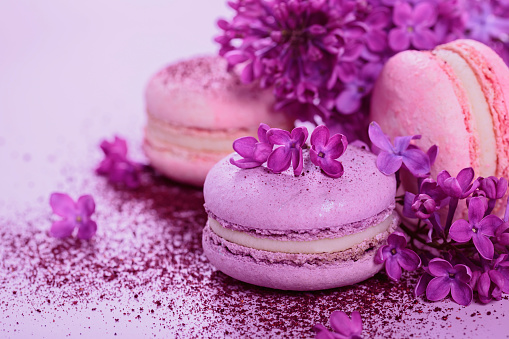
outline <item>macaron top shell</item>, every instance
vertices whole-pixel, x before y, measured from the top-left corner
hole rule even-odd
[[[264,166],[251,169],[240,169],[229,162],[230,157],[239,155],[233,154],[225,158],[215,165],[208,174],[204,186],[205,208],[212,214],[232,228],[252,230],[265,234],[306,231],[312,232],[320,229],[335,228],[336,237],[356,232],[373,225],[372,222],[358,223],[368,219],[372,219],[385,211],[391,212],[394,207],[396,185],[395,176],[385,176],[376,168],[376,156],[363,148],[349,145],[345,153],[338,159],[344,165],[344,176],[335,179],[327,176],[310,161],[308,151],[304,150],[304,168],[302,176],[294,177],[292,168],[280,174],[274,174]],[[361,229],[353,230],[348,228],[353,222]]]
[[[147,85],[145,92],[145,98],[148,114],[159,120],[178,126],[208,129],[240,129],[256,126],[263,121],[275,125],[284,126],[288,125],[286,116],[273,110],[274,98],[271,90],[262,90],[257,83],[249,84],[242,84],[238,75],[234,70],[227,72],[227,62],[219,56],[204,56],[186,60],[169,65],[152,76]]]

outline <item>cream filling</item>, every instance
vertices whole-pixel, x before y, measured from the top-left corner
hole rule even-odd
[[[434,53],[450,65],[465,91],[470,103],[472,114],[474,119],[474,123],[479,135],[480,150],[479,155],[480,162],[479,175],[485,177],[495,175],[497,160],[495,133],[493,127],[493,121],[490,109],[480,84],[474,72],[465,60],[459,54],[446,50],[439,50]]]
[[[390,228],[393,218],[392,213],[382,222],[363,231],[338,238],[313,240],[309,241],[283,241],[265,238],[254,237],[246,233],[225,228],[216,220],[212,218],[208,217],[208,223],[213,232],[228,241],[242,246],[265,251],[276,252],[292,253],[311,254],[340,252],[353,247],[363,242],[367,239],[370,239]]]
[[[148,115],[146,130],[146,137],[154,147],[163,149],[177,147],[199,151],[207,151],[221,153],[229,153],[233,152],[232,145],[233,141],[238,138],[249,135],[257,135],[257,129],[247,130],[249,129],[241,129],[225,131],[201,130],[188,128],[180,126],[176,126],[160,121]]]

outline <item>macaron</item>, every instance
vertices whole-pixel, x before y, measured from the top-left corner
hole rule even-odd
[[[227,62],[219,56],[202,56],[174,63],[162,69],[150,78],[145,91],[147,118],[143,148],[152,166],[163,174],[176,181],[198,186],[202,186],[207,173],[214,164],[232,151],[232,142],[241,136],[250,135],[256,136],[258,126],[262,121],[283,128],[291,127],[294,123],[288,116],[273,110],[274,97],[270,90],[261,90],[257,84],[246,85],[241,83],[239,76],[234,70],[227,72]]]
[[[431,172],[434,177],[442,170],[446,170],[455,177],[460,170],[472,166],[477,176],[487,177],[491,176],[509,177],[509,69],[500,57],[491,49],[482,43],[470,40],[457,40],[437,47],[432,51],[404,51],[388,60],[375,84],[371,104],[371,119],[378,122],[384,132],[391,137],[420,134],[423,138],[414,142],[425,150],[435,143],[439,148],[440,152]]]
[[[215,165],[208,174],[204,186],[205,208],[208,214],[208,220],[204,229],[202,241],[204,252],[209,260],[217,269],[234,278],[252,284],[276,289],[305,291],[327,289],[353,284],[371,277],[383,267],[374,261],[375,253],[397,226],[399,216],[394,212],[396,183],[395,177],[382,174],[376,167],[376,156],[364,148],[350,145],[339,159],[344,167],[344,175],[338,178],[329,177],[310,161],[309,149],[303,149],[303,170],[301,175],[295,176],[291,168],[279,174],[272,173],[265,165],[250,169],[240,169],[230,163],[231,154]]]

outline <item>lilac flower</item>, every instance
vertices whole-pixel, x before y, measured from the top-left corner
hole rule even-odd
[[[436,44],[437,40],[431,28],[437,22],[437,12],[433,5],[427,2],[423,2],[416,4],[413,10],[409,3],[403,2],[397,2],[394,7],[393,20],[396,26],[389,33],[389,44],[392,49],[396,51],[400,51],[408,49],[411,45],[418,49],[431,49]]]
[[[54,213],[64,218],[61,220],[53,222],[49,233],[52,237],[63,238],[71,236],[75,229],[78,229],[77,236],[80,239],[89,239],[97,232],[97,225],[95,221],[91,220],[91,216],[95,210],[95,203],[93,197],[89,195],[81,196],[76,203],[72,199],[69,195],[62,193],[53,193],[50,197],[50,205]]]
[[[487,178],[479,178],[480,185],[479,188],[481,190],[485,193],[485,196],[489,199],[486,214],[490,214],[494,208],[496,203],[496,199],[501,199],[505,194],[507,190],[508,183],[506,179],[502,177],[502,178],[498,179],[497,177],[491,176]]]
[[[267,133],[267,137],[269,142],[276,145],[283,145],[275,149],[269,156],[267,162],[267,167],[275,173],[280,173],[289,168],[291,163],[293,166],[294,175],[297,176],[302,173],[303,165],[302,147],[304,146],[308,136],[308,130],[304,127],[297,127],[293,129],[291,133],[285,130],[274,128],[270,129]]]
[[[381,149],[377,159],[377,167],[384,174],[389,175],[395,173],[404,164],[414,176],[419,177],[427,176],[430,171],[430,164],[429,157],[422,150],[415,148],[409,148],[410,142],[413,139],[420,139],[418,135],[413,136],[399,137],[395,137],[395,146],[392,145],[388,137],[384,134],[379,125],[375,122],[371,122],[368,132],[371,142],[376,146]]]
[[[421,261],[418,255],[411,250],[406,248],[407,242],[404,235],[398,232],[396,232],[388,236],[387,242],[388,244],[380,247],[375,257],[375,263],[385,263],[385,267],[387,274],[392,280],[397,281],[400,279],[402,272],[402,268],[409,271],[415,270],[420,267]]]
[[[503,266],[509,264],[506,260],[508,255],[507,254],[503,254],[489,264],[485,262],[483,264],[483,272],[477,271],[477,275],[476,280],[475,287],[478,293],[480,301],[485,304],[489,302],[493,299],[500,300],[505,286],[509,281],[498,269],[502,268],[502,273],[506,267]],[[507,286],[507,290],[509,291],[509,286]]]
[[[434,258],[429,262],[428,269],[430,273],[434,278],[428,283],[426,290],[426,296],[429,300],[434,301],[443,300],[450,292],[454,301],[461,305],[467,306],[471,303],[473,296],[472,290],[468,283],[471,279],[472,275],[470,268],[462,264],[458,264],[453,267],[448,261],[438,258]]]
[[[331,313],[330,319],[330,323],[332,328],[335,332],[331,332],[325,328],[322,324],[317,324],[312,328],[316,333],[316,339],[361,339],[362,329],[362,320],[359,312],[355,311],[351,313],[351,319],[345,312],[341,311],[335,311]]]
[[[498,243],[503,246],[508,246],[509,244],[509,222],[506,221],[499,225],[499,226],[495,231],[495,232],[494,236],[497,242]]]
[[[130,188],[137,188],[140,184],[140,171],[141,167],[140,165],[129,160],[127,156],[128,149],[127,148],[127,144],[125,140],[116,136],[115,137],[114,141],[110,142],[106,140],[102,141],[100,146],[104,153],[105,157],[96,169],[96,173],[100,175],[107,176],[110,183],[115,184],[123,184]]]
[[[344,171],[342,164],[335,159],[339,158],[346,150],[348,143],[346,137],[341,134],[336,134],[329,138],[330,135],[329,130],[326,126],[320,125],[312,132],[311,139],[311,143],[310,158],[313,164],[320,167],[327,175],[334,178],[338,178],[342,176]]]
[[[375,79],[377,78],[382,68],[381,63],[366,63],[361,69],[359,75],[349,82],[345,83],[345,88],[339,95],[336,100],[336,109],[344,114],[351,114],[357,111],[360,107],[362,98],[369,94],[374,84]]]
[[[494,215],[489,215],[483,218],[485,210],[485,206],[480,198],[471,198],[468,210],[469,222],[463,219],[456,220],[451,226],[449,234],[453,240],[460,242],[466,242],[472,239],[475,246],[479,253],[483,258],[491,260],[493,257],[494,251],[494,247],[489,237],[494,236],[495,229],[502,223],[501,219]]]
[[[233,149],[244,159],[236,160],[230,157],[230,163],[240,168],[244,168],[244,169],[257,167],[266,162],[273,148],[273,144],[268,141],[267,133],[270,128],[267,124],[261,123],[258,129],[258,135],[259,141],[255,138],[250,136],[248,137],[243,137],[235,140],[233,144]]]

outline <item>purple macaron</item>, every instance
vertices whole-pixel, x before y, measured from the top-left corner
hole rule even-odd
[[[205,208],[208,214],[208,220],[203,233],[203,249],[212,264],[224,273],[239,280],[256,285],[285,290],[316,290],[332,288],[353,284],[371,277],[383,266],[374,262],[375,253],[397,226],[398,218],[394,210],[395,204],[396,181],[394,176],[387,176],[379,172],[376,166],[376,156],[364,148],[350,145],[340,159],[345,172],[341,178],[332,178],[326,175],[310,161],[308,149],[304,150],[304,167],[301,176],[294,176],[292,168],[276,175],[265,166],[249,169],[240,169],[229,162],[231,154],[215,165],[208,174],[204,186]]]

